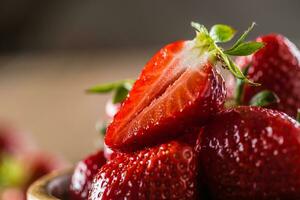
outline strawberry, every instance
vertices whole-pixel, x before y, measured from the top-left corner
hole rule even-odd
[[[124,79],[126,80],[117,81],[115,82],[102,84],[91,87],[87,90],[88,93],[99,94],[105,94],[110,92],[114,92],[114,96],[113,96],[112,100],[107,101],[105,109],[107,117],[108,117],[110,121],[119,110],[121,104],[127,96],[132,87],[132,85],[134,81],[129,79]],[[110,160],[111,159],[115,156],[116,152],[115,152],[110,148],[106,145],[104,143],[103,153],[106,160]],[[105,136],[107,127],[107,123],[102,121],[96,124],[96,129],[104,136]]]
[[[106,159],[104,157],[103,151],[99,151],[94,154],[90,155],[86,158],[78,163],[76,167],[72,176],[70,187],[70,195],[71,199],[76,200],[83,200],[87,199],[88,195],[88,191],[89,191],[91,187],[92,181],[94,177],[98,171],[100,167],[106,163]]]
[[[179,141],[170,141],[170,142],[135,152],[127,153],[120,153],[113,159],[103,166],[95,177],[89,196],[90,200],[122,199],[134,200],[153,199],[196,199],[197,197],[196,181],[197,173],[197,153],[192,145]]]
[[[50,154],[46,152],[34,151],[30,152],[29,152],[22,156],[21,160],[22,160],[23,167],[24,167],[26,171],[27,179],[25,182],[24,187],[25,188],[27,189],[30,185],[41,177],[54,171],[64,169],[64,168],[69,165],[62,159],[54,155]]]
[[[235,30],[225,25],[214,25],[209,33],[203,25],[193,24],[197,31],[197,35],[195,39],[190,41],[178,41],[165,46],[155,54],[145,66],[130,92],[128,97],[121,106],[120,110],[115,116],[113,121],[108,127],[105,139],[105,143],[113,149],[124,151],[134,150],[148,146],[154,145],[176,137],[183,132],[186,127],[196,124],[203,124],[207,118],[221,109],[225,100],[226,93],[223,79],[216,68],[218,66],[223,66],[230,69],[233,74],[242,79],[246,79],[230,59],[216,43],[229,41],[233,36]],[[239,45],[243,44],[248,47],[243,41],[250,29],[239,40],[233,48],[238,56],[251,53],[261,47],[261,43],[250,43],[256,47],[244,52],[240,52]]]
[[[239,58],[237,62],[244,67],[249,66],[248,73],[248,77],[254,81],[260,83],[262,87],[252,87],[246,84],[243,89],[243,93],[240,98],[242,104],[248,104],[254,95],[264,90],[269,90],[275,93],[280,98],[280,103],[271,106],[271,108],[282,111],[293,117],[296,117],[297,109],[300,108],[300,52],[288,39],[281,35],[275,34],[271,34],[257,38],[257,41],[265,43],[265,47],[260,50],[251,56]]]
[[[4,123],[0,122],[0,154],[4,154],[19,155],[30,150],[30,146],[32,146],[31,142],[27,136],[16,128],[14,128],[8,123]]]
[[[14,136],[10,135],[10,131],[5,130],[1,129],[3,130],[0,130],[0,153],[13,153],[17,151],[15,150],[19,148],[19,144],[16,144],[16,139],[15,141]]]
[[[300,124],[286,114],[273,110],[257,107],[251,107],[245,106],[227,110],[222,112],[212,119],[205,127],[202,135],[200,157],[201,169],[203,170],[204,182],[207,186],[212,199],[222,200],[229,199],[235,200],[240,199],[246,200],[259,199],[300,199]]]

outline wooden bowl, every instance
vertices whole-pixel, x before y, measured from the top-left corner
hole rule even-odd
[[[30,200],[66,200],[67,198],[68,188],[73,170],[74,169],[68,169],[66,170],[54,172],[50,174],[43,177],[32,184],[27,192],[27,199]]]

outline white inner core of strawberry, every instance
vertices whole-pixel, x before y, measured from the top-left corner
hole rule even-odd
[[[193,40],[191,41],[187,41],[185,42],[183,50],[174,58],[174,60],[178,59],[178,67],[181,67],[186,69],[191,68],[202,68],[204,64],[206,64],[211,54],[207,51],[205,51],[203,52],[199,47],[195,47],[195,41]]]

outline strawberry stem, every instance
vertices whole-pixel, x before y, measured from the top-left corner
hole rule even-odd
[[[235,43],[231,48],[226,51],[228,51],[232,50],[236,48],[243,43],[244,43],[245,40],[248,35],[252,30],[256,24],[255,22],[252,22],[251,26],[245,31]]]
[[[300,108],[298,108],[297,113],[297,118],[296,118],[299,123],[300,123]]]
[[[241,105],[242,104],[242,100],[244,93],[244,91],[245,81],[240,79],[237,79],[236,89],[235,94],[235,100],[237,105]],[[244,68],[243,72],[246,77],[248,74],[248,72],[250,65],[248,65],[248,66]]]
[[[236,78],[245,81],[245,82],[255,86],[260,85],[251,81],[243,74],[238,66],[233,61],[230,56],[232,55],[239,56],[250,55],[254,53],[260,49],[265,45],[259,42],[244,42],[249,33],[254,27],[255,23],[252,24],[240,37],[235,43],[232,47],[227,50],[223,50],[217,43],[224,43],[230,41],[233,37],[235,33],[235,30],[229,26],[220,24],[216,25],[211,28],[210,33],[203,25],[193,22],[192,21],[191,26],[195,28],[196,30],[195,46],[199,48],[203,51],[207,51],[211,53],[217,60],[222,62],[231,72]]]

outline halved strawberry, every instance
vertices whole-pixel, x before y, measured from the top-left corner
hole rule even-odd
[[[147,63],[138,79],[130,92],[128,97],[122,105],[119,112],[115,116],[113,122],[109,125],[104,142],[113,149],[122,150],[130,150],[155,144],[173,138],[184,131],[185,127],[195,124],[201,124],[210,116],[220,110],[223,105],[225,99],[226,93],[223,79],[217,71],[216,66],[224,66],[228,68],[239,78],[245,79],[243,75],[226,54],[215,44],[218,42],[225,42],[231,39],[234,32],[232,28],[224,25],[214,25],[209,34],[205,27],[198,24],[194,24],[197,30],[197,35],[195,39],[190,41],[179,41],[168,45],[163,48]],[[243,41],[248,32],[246,32],[233,48],[237,48]]]
[[[105,141],[107,145],[117,149],[120,144],[133,147],[132,145],[138,144],[140,145],[144,143],[151,144],[155,143],[158,135],[162,140],[183,130],[185,126],[196,121],[200,121],[219,109],[222,105],[225,97],[225,91],[223,81],[217,71],[213,68],[213,64],[208,61],[208,57],[197,60],[197,54],[192,55],[195,57],[188,60],[184,60],[187,53],[192,53],[191,49],[193,48],[191,42],[177,42],[165,47],[148,62],[140,77],[135,84],[127,99],[114,119],[113,123],[109,126]],[[168,133],[168,135],[161,135],[162,131]]]

